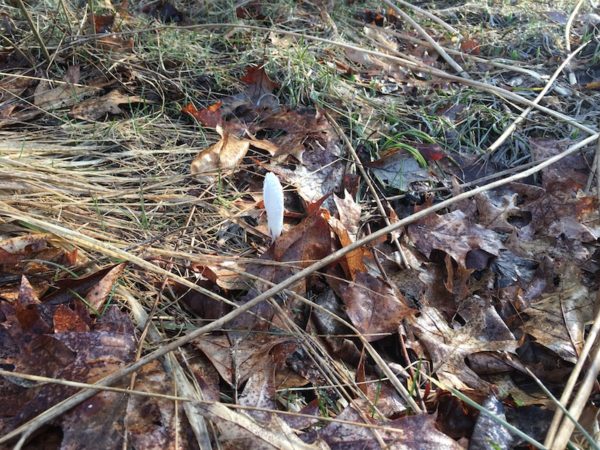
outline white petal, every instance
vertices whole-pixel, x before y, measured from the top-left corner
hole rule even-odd
[[[263,195],[264,203],[267,215],[267,221],[270,234],[274,241],[283,231],[284,202],[283,190],[278,177],[274,174],[269,172],[265,175],[263,190]]]

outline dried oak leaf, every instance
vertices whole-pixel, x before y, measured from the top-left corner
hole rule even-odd
[[[598,212],[598,199],[575,191],[547,191],[546,194],[521,206],[520,210],[530,214],[531,221],[519,230],[519,237],[530,240],[540,236],[553,238],[564,237],[574,242],[595,242],[600,235],[600,216]]]
[[[442,215],[433,214],[418,223],[408,227],[408,235],[420,252],[429,258],[433,250],[440,250],[451,256],[461,267],[468,268],[467,257],[472,251],[481,250],[496,257],[504,247],[500,239],[500,235],[477,224],[472,223],[462,211],[458,210]]]
[[[254,333],[232,345],[229,338],[224,335],[212,335],[203,337],[193,341],[193,345],[204,353],[225,381],[231,385],[244,383],[253,373],[266,367],[272,367],[272,361],[271,351],[278,345],[289,341],[289,338],[280,337],[270,334]]]
[[[349,282],[331,277],[327,280],[346,307],[346,312],[352,323],[370,342],[383,338],[386,334],[396,332],[402,320],[416,312],[409,307],[405,298],[399,291],[379,278],[365,272],[357,273],[353,282]]]
[[[569,260],[559,266],[563,268],[559,272],[560,284],[554,291],[542,295],[540,299],[531,303],[531,306],[520,312],[521,316],[525,318],[521,331],[534,337],[536,342],[550,349],[566,361],[575,363],[582,349],[584,341],[586,324],[593,320],[593,316],[596,294],[591,292],[583,283],[581,271]]]
[[[333,197],[340,220],[350,237],[354,240],[356,240],[358,234],[362,209],[361,205],[355,201],[352,195],[345,189],[343,199],[334,194]]]
[[[4,320],[0,322],[0,334],[3,338],[0,342],[0,362],[14,367],[16,371],[91,383],[116,370],[133,359],[135,348],[134,332],[128,315],[113,307],[106,310],[104,315],[93,323],[88,332],[64,331],[50,335],[51,330],[25,329],[20,326],[10,305],[1,303]],[[90,447],[117,448],[122,440],[122,430],[115,418],[123,416],[124,396],[102,393],[91,398],[63,416],[55,423],[62,428],[62,448],[75,448],[75,442],[80,446]],[[8,431],[67,397],[73,392],[73,388],[52,384],[35,385],[22,392],[18,405],[10,415],[0,418],[0,429]],[[41,318],[45,315],[44,308],[59,310],[55,305],[29,304],[29,308],[37,308]],[[4,398],[12,392],[9,386],[0,382],[0,398]]]
[[[277,410],[277,396],[274,373],[274,367],[271,365],[266,365],[258,368],[250,375],[242,392],[239,398],[239,405],[273,410]],[[270,412],[258,411],[248,411],[248,414],[260,422],[268,422],[272,415]]]
[[[448,388],[452,387],[459,390],[474,389],[488,389],[488,384],[479,377],[466,363],[465,359],[474,353],[485,352],[504,352],[515,353],[518,345],[516,339],[507,339],[504,332],[498,335],[487,329],[487,317],[474,318],[465,326],[453,328],[449,326],[445,319],[437,309],[426,306],[422,308],[420,316],[408,318],[408,324],[417,337],[419,341],[426,349],[433,363],[433,371],[441,382]]]
[[[336,418],[345,422],[332,422],[319,431],[319,435],[329,446],[331,450],[377,450],[381,448],[374,434],[376,432],[385,443],[387,448],[433,450],[441,449],[456,450],[464,448],[454,440],[437,429],[434,415],[424,414],[405,417],[386,422],[370,421],[374,424],[385,424],[386,430],[375,430],[360,426],[361,423],[365,423],[366,412],[361,414],[349,405]]]

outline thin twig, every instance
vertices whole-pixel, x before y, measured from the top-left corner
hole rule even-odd
[[[386,211],[380,199],[377,191],[372,181],[350,140],[339,126],[327,112],[326,116],[338,135],[343,140],[355,163],[373,198],[384,221],[387,226],[391,225],[391,224]],[[397,237],[397,233],[392,233],[391,239],[397,250],[400,258],[398,262],[398,266],[406,265],[406,258]]]
[[[600,309],[596,314],[593,325],[586,340],[583,348],[578,358],[577,362],[570,375],[566,385],[560,398],[560,403],[565,409],[568,403],[575,386],[584,367],[587,362],[588,356],[592,348],[595,343],[600,332]],[[553,419],[546,436],[544,444],[549,447],[551,446],[559,429],[559,425],[563,417],[562,409],[558,408],[556,409]]]
[[[492,143],[487,150],[487,152],[494,152],[498,147],[504,143],[506,139],[510,136],[519,124],[524,121],[534,108],[533,104],[521,112],[521,114],[514,120],[512,124],[505,129],[501,136]],[[588,43],[584,43],[573,52],[568,55],[560,66],[555,71],[542,90],[533,101],[536,106],[551,88],[554,82],[562,72],[563,70],[570,62]]]
[[[177,30],[187,29],[192,30],[206,28],[238,28],[297,37],[304,40],[320,42],[344,48],[387,59],[405,67],[418,70],[433,76],[463,84],[527,106],[532,106],[536,109],[548,115],[563,121],[591,135],[596,134],[596,130],[582,124],[577,120],[547,107],[535,104],[531,101],[515,93],[502,88],[477,81],[450,74],[442,70],[436,69],[423,63],[416,62],[384,53],[341,42],[296,32],[244,24],[216,23],[176,27]],[[116,33],[112,35],[127,35],[158,30],[172,30],[176,28],[169,26],[162,26],[145,29]],[[76,42],[89,39],[87,36]]]
[[[586,183],[585,192],[589,194],[591,191],[594,178],[599,179],[598,176],[600,172],[598,172],[598,167],[600,155],[600,147],[597,146],[596,150],[589,175]]]
[[[396,0],[396,2],[405,7],[409,8],[422,15],[428,18],[434,22],[438,24],[453,34],[460,35],[459,31],[435,15],[426,10],[423,9],[404,0]]]
[[[573,10],[570,15],[565,27],[565,43],[566,49],[569,53],[571,51],[570,34],[571,28],[574,21],[578,13],[584,2],[584,0],[580,0],[575,6]],[[571,85],[575,85],[577,82],[575,75],[571,69],[567,67],[568,74],[568,78]]]
[[[148,354],[137,361],[117,371],[97,382],[100,386],[107,386],[112,384],[150,362],[194,340],[207,333],[220,328],[235,318],[278,293],[290,287],[302,279],[336,261],[345,255],[369,243],[433,213],[479,194],[530,176],[574,153],[597,140],[600,134],[596,133],[574,145],[557,155],[529,169],[502,180],[496,181],[464,193],[417,212],[356,241],[347,246],[342,248],[293,275],[222,317],[179,338]],[[91,389],[78,393],[50,408],[39,415],[0,438],[0,444],[9,441],[24,432],[37,429],[55,417],[56,409],[66,410],[71,408],[94,395],[96,391]],[[25,215],[11,207],[4,202],[0,201],[0,213],[14,220],[19,220],[52,232],[52,230],[67,231],[67,235],[73,235],[73,232]],[[87,247],[93,246],[96,250],[106,250],[102,244],[94,239],[82,239],[76,234],[78,241]]]
[[[395,5],[389,0],[383,0],[384,3],[390,7],[414,28],[426,40],[433,46],[435,50],[460,76],[469,79],[471,78],[467,72],[428,34],[426,30],[422,28],[419,24],[406,13]]]
[[[578,430],[586,439],[590,443],[593,447],[595,444],[593,437],[585,430],[585,428],[572,417],[570,416],[569,412],[566,408],[552,393],[534,373],[527,367],[525,367],[526,372],[536,383],[540,388],[545,395],[556,405],[558,410],[559,410],[573,422]]]
[[[584,408],[588,401],[591,392],[597,381],[597,377],[600,372],[600,347],[596,347],[592,361],[588,369],[585,377],[579,388],[578,392],[573,400],[569,409],[569,417],[563,418],[562,422],[558,429],[556,436],[550,448],[554,450],[563,450],[567,444],[575,427],[574,421],[578,421]]]
[[[35,25],[26,5],[24,4],[23,0],[17,0],[19,8],[24,15],[36,40],[37,40],[43,53],[47,63],[49,65],[51,61],[51,57],[45,44],[42,38],[36,25]]]
[[[447,53],[455,56],[459,56],[464,59],[470,59],[477,62],[525,74],[541,82],[543,82],[548,79],[548,75],[543,75],[533,70],[510,64],[503,62],[505,60],[491,59],[486,59],[476,55],[449,48],[443,47]],[[399,39],[408,41],[412,43],[433,48],[433,46],[428,42],[405,33],[390,29],[386,29],[386,32],[390,33]],[[367,28],[376,28],[373,26],[368,24]]]

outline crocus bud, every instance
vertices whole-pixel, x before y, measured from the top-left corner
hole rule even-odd
[[[283,190],[280,182],[278,178],[275,174],[269,172],[266,175],[264,180],[263,193],[264,204],[267,215],[267,220],[269,231],[273,241],[281,234],[283,229],[284,203]]]

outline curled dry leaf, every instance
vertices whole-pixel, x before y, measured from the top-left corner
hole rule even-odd
[[[218,171],[228,171],[237,167],[249,149],[250,143],[247,139],[239,139],[222,128],[217,126],[217,131],[221,136],[221,140],[198,154],[191,163],[191,174],[200,174],[213,175]]]

